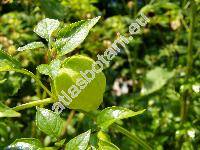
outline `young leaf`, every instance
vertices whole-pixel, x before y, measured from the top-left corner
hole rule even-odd
[[[143,113],[146,110],[143,110],[135,112],[126,108],[113,106],[114,107],[109,107],[103,110],[98,114],[97,119],[97,124],[102,128],[106,128],[118,120],[119,120],[135,116]]]
[[[152,93],[155,92],[160,89],[166,84],[168,80],[174,76],[174,72],[169,72],[159,67],[157,67],[154,69],[149,71],[146,75],[146,83],[145,81],[143,88],[142,86],[141,94],[143,95],[147,95]]]
[[[60,147],[62,147],[64,144],[66,140],[67,139],[64,139],[55,143],[55,146]]]
[[[15,59],[11,56],[7,54],[2,50],[0,50],[0,70],[7,67],[16,68],[20,68],[20,63]]]
[[[41,65],[37,67],[37,69],[41,74],[48,75],[49,75],[53,80],[55,76],[56,77],[61,66],[61,64],[60,60],[53,60],[49,65],[47,64],[41,64]]]
[[[0,84],[4,83],[7,79],[2,79],[4,80],[0,80]]]
[[[32,138],[23,138],[15,140],[12,144],[7,147],[8,150],[36,150],[43,147],[41,143],[38,139]]]
[[[72,139],[66,144],[65,149],[66,150],[85,150],[87,148],[90,137],[91,132],[89,129],[88,131],[83,133]]]
[[[44,19],[38,23],[36,27],[34,28],[34,32],[40,36],[40,37],[45,38],[48,42],[53,32],[58,29],[58,28],[60,24],[60,22],[58,20],[46,18]]]
[[[60,30],[57,36],[61,38],[56,41],[55,46],[58,51],[58,55],[61,56],[66,54],[72,51],[82,43],[88,34],[91,28],[97,23],[100,18],[101,17],[96,17],[96,18],[85,20],[80,21],[69,25]]]
[[[38,66],[37,69],[39,72],[40,73],[45,75],[49,75],[50,77],[50,69],[48,64],[42,64]]]
[[[44,44],[41,42],[34,42],[30,43],[22,47],[20,47],[16,50],[18,51],[20,51],[29,50],[36,49],[44,47]]]
[[[64,122],[60,117],[59,115],[47,109],[37,107],[39,108],[37,108],[36,117],[36,124],[39,129],[45,133],[53,137],[58,138],[61,134],[64,126]]]
[[[20,117],[21,115],[21,114],[13,110],[7,106],[0,102],[0,118],[5,117]]]

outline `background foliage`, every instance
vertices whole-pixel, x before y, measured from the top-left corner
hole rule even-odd
[[[111,63],[109,67],[104,70],[107,80],[107,87],[104,96],[104,101],[99,109],[101,110],[107,107],[114,106],[124,107],[135,111],[145,109],[147,110],[141,115],[118,122],[135,135],[141,139],[145,140],[154,149],[174,149],[191,150],[200,148],[200,93],[200,76],[199,72],[200,68],[200,19],[199,15],[200,9],[199,0],[193,1],[180,0],[175,1],[163,0],[86,0],[0,0],[0,48],[7,53],[21,62],[21,66],[34,73],[39,74],[36,70],[37,66],[48,62],[47,51],[41,48],[20,52],[15,51],[17,48],[34,41],[41,41],[46,44],[47,42],[34,33],[33,29],[38,22],[46,17],[59,20],[63,24],[69,24],[84,19],[89,19],[98,16],[102,16],[97,25],[93,27],[89,35],[81,45],[74,51],[65,56],[70,56],[74,54],[85,54],[95,59],[97,54],[101,54],[109,47],[119,34],[128,35],[128,27],[134,20],[139,12],[143,12],[150,18],[150,22],[130,43]],[[36,109],[33,108],[21,111],[21,118],[5,118],[0,112],[0,149],[4,148],[19,138],[35,138],[31,140],[41,148],[40,141],[44,146],[53,147],[56,140],[50,135],[55,133],[47,131],[43,133],[36,126],[35,117]],[[34,80],[21,74],[10,71],[10,72],[0,72],[0,101],[4,104],[10,107],[44,98],[47,98],[47,94],[40,89]],[[86,138],[91,131],[89,129],[94,129],[94,124],[90,117],[86,116],[80,112],[75,112],[68,109],[64,111],[61,115],[65,122],[60,124],[67,124],[65,138],[68,141],[78,135]],[[105,130],[105,133],[114,144],[123,150],[141,149],[139,145],[131,140],[112,130]],[[48,76],[38,76],[46,86],[50,88]],[[92,136],[89,144],[95,146],[96,142],[96,136]],[[104,144],[103,139],[99,145],[102,149],[107,149]],[[69,141],[67,147],[72,147],[74,141]],[[42,107],[37,113],[39,118],[38,112],[42,114]],[[56,145],[61,145],[66,141],[62,141]],[[19,117],[20,113],[11,114]],[[0,66],[3,66],[3,61],[0,61]],[[0,110],[4,107],[0,105]]]

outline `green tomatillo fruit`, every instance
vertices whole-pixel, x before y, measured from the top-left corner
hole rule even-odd
[[[106,84],[106,79],[103,73],[98,65],[95,65],[95,61],[88,57],[80,55],[76,55],[69,58],[68,58],[63,62],[62,67],[59,71],[58,75],[55,77],[54,82],[55,91],[59,101],[61,100],[64,105],[71,109],[81,110],[87,112],[94,110],[96,110],[102,102],[103,100],[103,94],[105,90]]]

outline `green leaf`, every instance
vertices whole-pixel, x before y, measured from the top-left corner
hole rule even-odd
[[[98,114],[97,119],[97,123],[99,127],[104,128],[104,129],[108,127],[113,123],[119,120],[135,116],[143,113],[146,110],[143,110],[135,112],[126,108],[113,106],[114,107],[109,107],[103,110]]]
[[[21,114],[13,110],[7,106],[0,102],[0,118],[5,117],[20,117],[21,115]]]
[[[8,68],[20,68],[20,64],[17,60],[13,58],[14,57],[7,54],[2,50],[0,50],[0,71],[5,69]]]
[[[4,80],[0,80],[0,84],[4,83],[7,79],[2,79]]]
[[[66,140],[67,139],[62,139],[64,140],[61,140],[55,143],[55,146],[60,147],[62,147],[64,144]]]
[[[6,71],[14,67],[10,66],[6,63],[2,62],[0,65],[0,72]]]
[[[61,66],[61,64],[60,60],[53,60],[49,65],[47,64],[41,64],[41,65],[37,67],[37,69],[41,74],[48,75],[49,75],[53,80],[55,76],[56,77],[58,73]]]
[[[42,148],[42,144],[41,143],[38,139],[32,138],[23,138],[15,140],[12,144],[7,147],[7,149],[12,150],[37,150],[38,148]]]
[[[18,51],[20,51],[29,50],[36,49],[44,47],[44,44],[41,42],[34,42],[30,43],[22,47],[20,47],[16,50]]]
[[[142,88],[141,93],[143,95],[147,95],[157,91],[163,87],[167,82],[168,80],[174,76],[174,72],[169,72],[159,67],[158,67],[154,68],[155,69],[149,71],[146,75],[146,80]]]
[[[120,150],[117,146],[110,142],[105,140],[99,140],[98,147],[99,145],[99,149],[97,150]]]
[[[98,144],[99,148],[98,150],[120,150],[118,147],[111,142],[109,135],[102,131],[99,131],[97,135],[97,136],[99,140]]]
[[[53,137],[58,138],[61,134],[64,126],[64,122],[60,117],[59,115],[54,112],[51,111],[47,109],[37,107],[39,108],[37,108],[36,117],[36,124],[39,129],[45,133]]]
[[[65,150],[85,150],[87,148],[90,137],[91,132],[89,129],[88,131],[83,133],[72,139],[66,144]]]
[[[0,122],[0,137],[3,137],[4,139],[8,139],[9,135],[7,127],[7,124],[3,122]],[[0,142],[2,141],[1,139]],[[1,143],[0,145],[1,147]]]
[[[101,17],[96,17],[96,18],[85,20],[81,20],[83,21],[76,22],[65,27],[59,31],[58,36],[61,38],[56,41],[55,46],[58,51],[59,56],[65,55],[66,54],[72,51],[82,43],[88,34],[91,28],[97,23],[100,18]]]
[[[57,30],[60,24],[60,22],[58,20],[46,18],[42,20],[41,20],[34,29],[34,32],[40,36],[40,37],[45,38],[48,42],[50,38],[51,37],[53,32]]]

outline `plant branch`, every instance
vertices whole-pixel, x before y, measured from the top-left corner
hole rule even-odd
[[[135,91],[134,83],[135,77],[134,78],[135,72],[135,67],[136,69],[135,64],[133,67],[132,61],[132,57],[130,52],[128,48],[126,46],[124,49],[127,56],[130,70],[131,76],[131,78],[133,82],[133,88],[132,86],[133,90],[133,95]]]
[[[138,9],[138,0],[134,0],[134,7],[135,5],[134,10],[134,17],[136,17]]]
[[[187,59],[188,71],[188,75],[191,73],[193,60],[192,52],[193,46],[193,35],[194,31],[195,17],[196,13],[195,15],[196,9],[195,2],[193,2],[191,8],[192,9],[191,12],[190,23],[190,27],[188,41],[188,54]]]
[[[152,150],[152,148],[142,140],[135,135],[130,132],[119,125],[115,123],[114,122],[111,126],[111,128],[112,128],[118,131],[126,136],[138,144],[142,147],[147,150]]]
[[[67,131],[67,126],[70,125],[72,120],[75,113],[74,109],[73,111],[72,109],[68,117],[66,122],[65,123],[64,128],[62,132],[61,136],[64,136]]]
[[[36,92],[37,98],[38,96],[41,100],[42,99],[41,95],[40,86],[38,83],[36,86]],[[40,81],[40,75],[38,70],[37,69],[36,74],[37,77]]]
[[[190,25],[190,27],[188,39],[188,43],[187,58],[187,75],[186,77],[188,80],[192,71],[193,59],[193,52],[192,54],[193,46],[193,37],[195,21],[196,6],[194,1],[192,1],[191,8]],[[187,117],[188,105],[190,97],[190,93],[187,88],[187,90],[183,92],[182,96],[181,113],[181,121],[183,122],[185,121]]]
[[[41,82],[39,78],[38,80],[38,77],[31,72],[25,69],[17,69],[13,68],[9,68],[2,71],[13,71],[24,74],[28,76],[29,76],[35,80],[37,84],[43,88],[45,92],[47,92],[49,96],[53,97],[52,93],[45,87],[47,86],[44,86],[42,82]]]
[[[13,110],[18,111],[33,107],[35,106],[46,105],[50,103],[53,103],[55,101],[53,99],[49,98],[41,100],[31,102],[17,106],[12,108]]]

